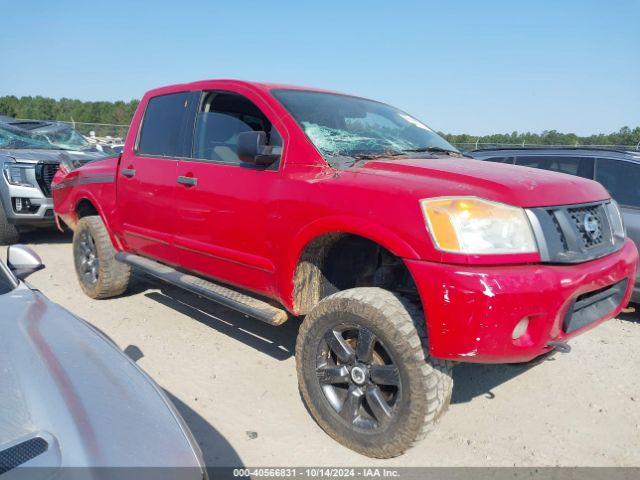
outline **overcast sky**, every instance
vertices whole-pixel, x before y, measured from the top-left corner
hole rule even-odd
[[[481,134],[552,129],[580,134],[607,132],[640,125],[640,0],[436,1],[276,1],[227,0],[219,1],[31,1],[0,0],[0,95],[37,95],[95,100],[138,99],[146,90],[159,85],[210,78],[237,78],[317,86],[366,96],[390,103],[412,113],[436,129],[447,132]]]

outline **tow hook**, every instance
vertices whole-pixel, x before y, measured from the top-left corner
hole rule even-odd
[[[557,341],[549,341],[547,344],[548,347],[553,347],[557,351],[561,353],[568,353],[572,350],[571,349],[570,345],[565,342]]]

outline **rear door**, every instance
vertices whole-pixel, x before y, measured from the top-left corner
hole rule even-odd
[[[179,92],[152,97],[147,104],[136,143],[132,149],[123,153],[118,173],[118,209],[121,220],[121,232],[129,250],[144,256],[175,264],[176,256],[172,241],[176,226],[176,218],[175,195],[178,158],[188,157],[190,153],[195,109],[199,94],[194,92]]]

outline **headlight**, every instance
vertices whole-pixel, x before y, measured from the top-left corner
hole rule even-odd
[[[428,229],[437,247],[443,251],[467,254],[488,254],[533,253],[538,251],[533,232],[524,209],[475,197],[441,197],[421,200],[420,204],[425,217]]]
[[[8,183],[12,185],[33,187],[34,186],[27,178],[27,169],[34,169],[34,165],[30,164],[12,163],[7,163],[4,165],[3,172],[5,177]]]
[[[611,222],[611,225],[613,236],[624,239],[626,236],[626,228],[624,224],[622,216],[620,211],[619,206],[616,201],[612,199],[610,203],[607,204],[608,215]]]

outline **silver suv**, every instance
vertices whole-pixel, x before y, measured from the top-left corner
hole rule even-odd
[[[0,168],[2,172],[0,180],[0,244],[4,245],[18,242],[19,230],[25,228],[53,226],[54,222],[53,207],[50,188],[52,180],[61,162],[82,163],[98,158],[104,157],[107,153],[99,151],[74,129],[64,123],[37,121],[20,121],[7,117],[0,117]]]

